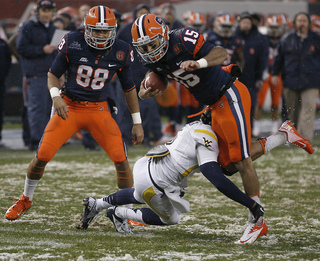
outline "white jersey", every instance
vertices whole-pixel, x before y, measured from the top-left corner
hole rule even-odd
[[[162,221],[166,224],[176,224],[180,221],[181,213],[187,213],[190,209],[190,205],[188,201],[180,197],[181,187],[187,187],[187,178],[194,174],[202,164],[213,161],[217,162],[219,152],[217,140],[216,136],[210,126],[198,121],[189,124],[184,127],[171,142],[166,143],[165,147],[161,146],[154,148],[147,153],[148,157],[144,157],[138,160],[134,166],[133,170],[134,182],[134,197],[140,202],[145,202],[153,211],[159,215]]]
[[[196,121],[185,126],[177,135],[173,140],[165,144],[170,154],[160,159],[162,160],[153,159],[150,168],[154,181],[159,184],[160,187],[166,187],[166,185],[170,185],[187,186],[185,179],[193,175],[196,171],[199,172],[199,166],[208,162],[217,161],[219,150],[217,140],[217,138],[210,125],[204,124],[200,121]]]

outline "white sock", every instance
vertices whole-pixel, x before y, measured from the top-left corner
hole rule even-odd
[[[254,120],[253,125],[254,126],[253,129],[252,134],[256,137],[258,137],[260,135],[260,131],[261,121],[259,120]]]
[[[123,219],[128,219],[136,221],[143,223],[144,223],[143,219],[142,218],[142,212],[138,209],[134,209],[123,207],[117,207],[116,209],[116,213],[114,213]]]
[[[104,198],[100,198],[102,199],[97,199],[96,202],[96,210],[100,212],[101,211],[105,209],[107,209],[112,206],[112,205],[108,203],[108,202],[104,200]],[[108,197],[104,197],[106,198]]]
[[[266,138],[265,147],[265,151],[268,152],[277,147],[281,145],[284,145],[286,141],[286,134],[282,132],[278,132]]]
[[[33,199],[33,195],[37,185],[39,181],[40,180],[32,180],[27,177],[26,178],[24,190],[24,196],[29,197],[29,200],[32,201]]]
[[[276,121],[272,121],[271,134],[273,134],[277,133],[279,128],[279,124],[278,120],[274,120]]]

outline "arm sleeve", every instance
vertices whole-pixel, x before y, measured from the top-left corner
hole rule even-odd
[[[249,196],[244,193],[231,181],[226,177],[224,176],[222,171],[221,168],[217,162],[209,162],[202,165],[200,165],[200,170],[205,177],[215,186],[218,190],[229,198],[243,205],[250,209],[255,203],[255,201],[249,197]]]
[[[135,84],[133,80],[132,72],[129,66],[127,66],[122,69],[123,70],[119,70],[117,74],[118,74],[119,78],[123,91],[126,91],[124,92],[130,91],[135,88]]]
[[[60,78],[66,71],[68,67],[68,61],[67,57],[60,52],[59,51],[52,65],[49,70],[52,74],[53,74],[58,78]]]

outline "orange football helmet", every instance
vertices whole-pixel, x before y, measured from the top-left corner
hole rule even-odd
[[[236,22],[235,18],[234,18],[228,14],[224,14],[217,17],[217,34],[222,37],[225,38],[230,38],[234,34],[236,26]]]
[[[320,34],[320,16],[318,15],[311,15],[311,29],[315,32],[319,34]]]
[[[87,44],[93,48],[100,50],[105,50],[111,47],[115,41],[116,35],[116,30],[117,24],[115,16],[111,10],[107,7],[99,5],[101,6],[96,6],[91,8],[87,14],[84,20],[84,26],[85,32],[84,37]],[[104,31],[108,32],[107,38],[98,38],[93,36],[93,30],[100,31]]]
[[[193,28],[197,30],[201,33],[205,31],[206,25],[206,20],[204,16],[198,12],[192,12],[190,16],[189,17],[186,22],[187,26]]]
[[[137,51],[144,61],[148,63],[154,63],[158,61],[164,57],[168,49],[169,45],[169,29],[165,22],[159,17],[153,14],[145,14],[136,19],[132,26],[131,32],[132,34],[132,42]],[[153,51],[148,51],[147,45],[153,44],[151,42],[155,42],[156,47]]]
[[[283,15],[272,15],[268,17],[266,21],[267,31],[267,35],[270,37],[281,37],[285,32],[286,19],[285,18]]]

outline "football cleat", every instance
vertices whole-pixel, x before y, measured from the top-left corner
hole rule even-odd
[[[5,217],[9,220],[14,220],[18,218],[26,211],[32,206],[32,201],[29,200],[29,197],[27,197],[22,194],[20,198],[8,209],[5,215]]]
[[[249,222],[244,232],[244,233],[239,240],[234,243],[238,244],[251,244],[255,242],[258,238],[266,234],[267,234],[268,228],[265,222],[264,223],[264,219],[262,219],[262,224],[260,225],[256,224],[258,223],[253,223]]]
[[[96,218],[99,213],[96,209],[96,199],[91,197],[88,197],[83,200],[84,210],[82,216],[82,221],[81,219],[82,224],[80,228],[85,230],[86,229],[87,229],[90,223]]]
[[[108,209],[106,215],[107,213],[107,216],[111,221],[114,225],[117,232],[122,233],[132,233],[132,232],[129,227],[127,219],[123,219],[116,214],[116,211],[118,207],[115,206]]]
[[[147,226],[145,224],[140,222],[129,219],[128,220],[128,224],[132,226]]]
[[[287,120],[280,126],[279,131],[285,133],[287,138],[286,138],[288,142],[297,146],[303,149],[309,153],[310,154],[312,154],[314,151],[309,141],[306,139],[299,133],[291,122]]]

